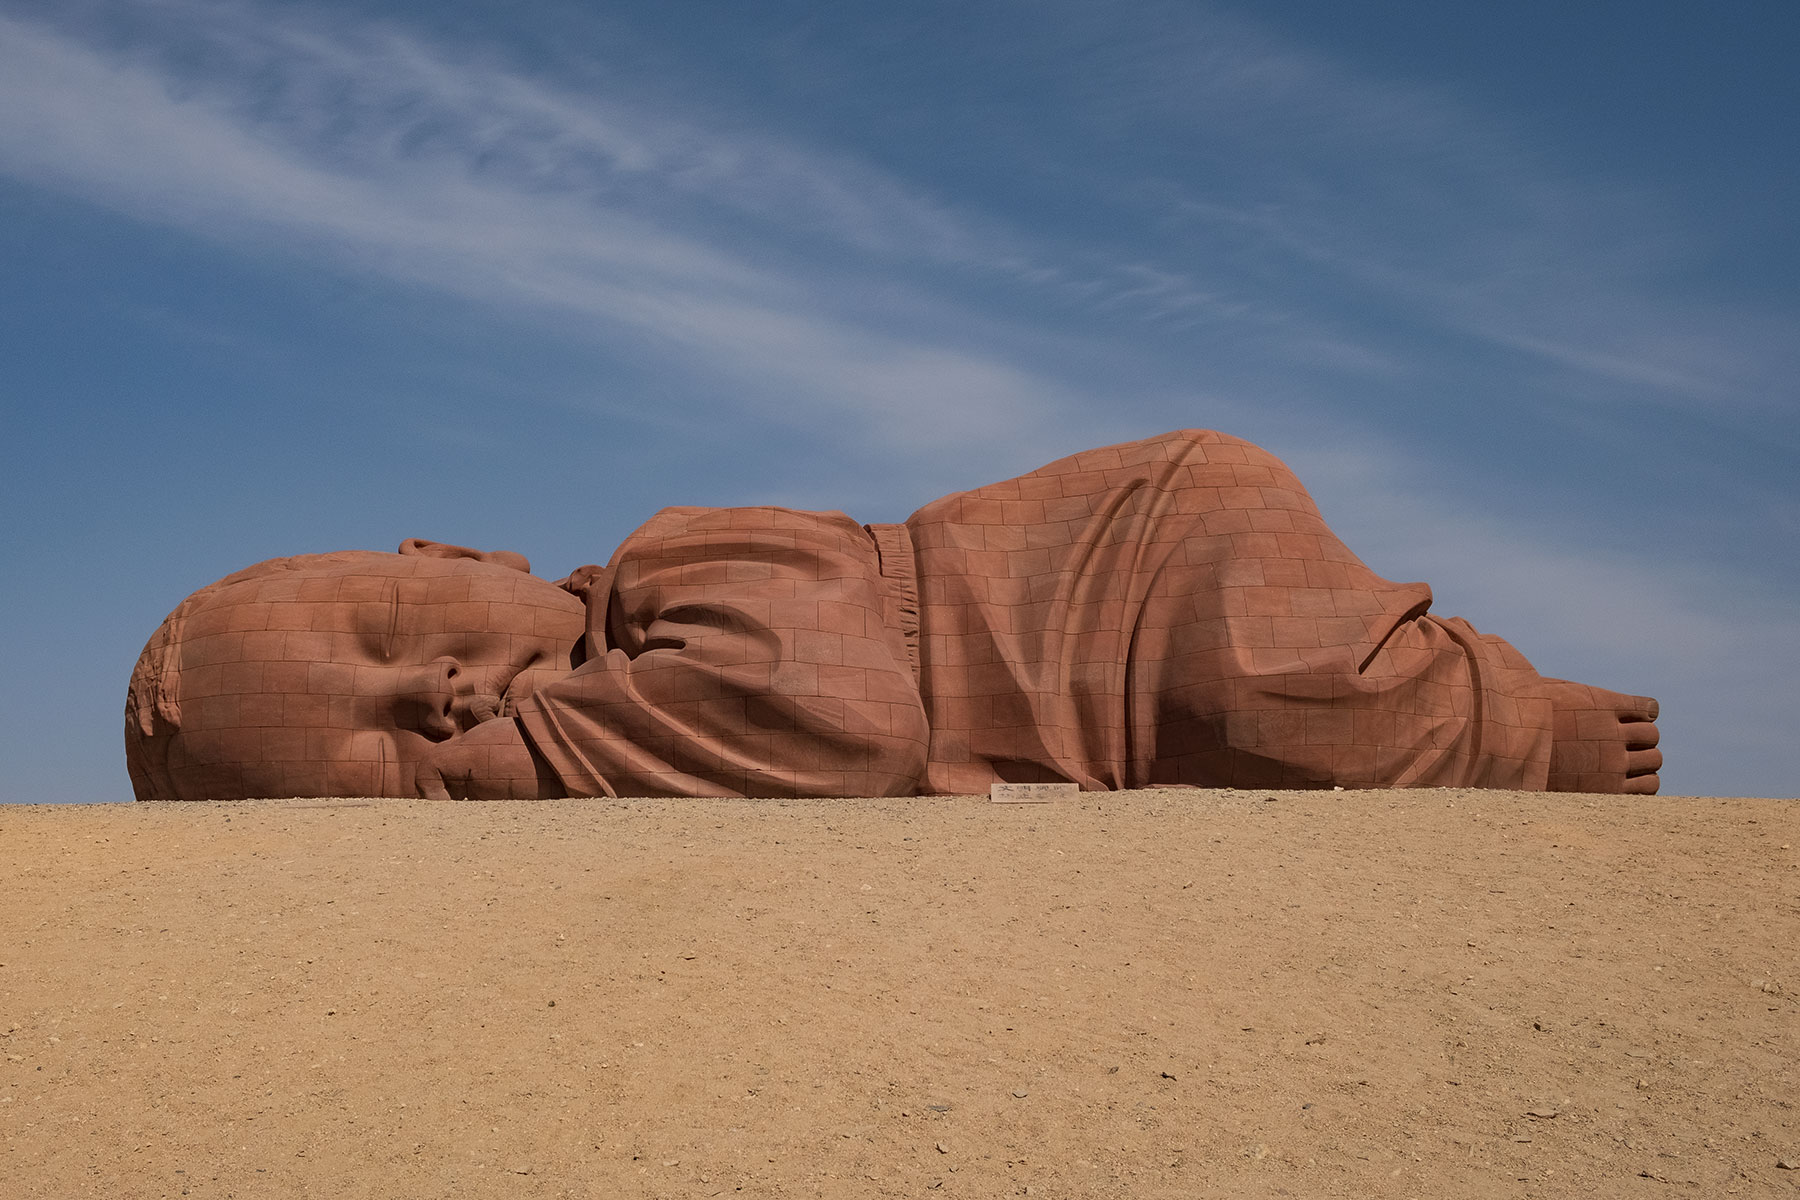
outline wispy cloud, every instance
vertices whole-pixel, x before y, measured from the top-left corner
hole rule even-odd
[[[1687,273],[1708,274],[1709,258],[1721,252],[1705,222],[1627,180],[1605,177],[1525,129],[1441,86],[1371,74],[1345,61],[1275,37],[1264,27],[1202,4],[1099,11],[1075,2],[1060,6],[1060,20],[1041,22],[1037,37],[1088,66],[1069,116],[1089,129],[1081,147],[1138,141],[1156,148],[1155,157],[1113,152],[1107,161],[1110,194],[1094,197],[1124,214],[1118,225],[1157,228],[1159,244],[1141,260],[1160,275],[1203,278],[1207,295],[1243,302],[1250,328],[1259,294],[1284,290],[1292,318],[1327,327],[1357,304],[1404,318],[1419,333],[1481,342],[1563,375],[1568,402],[1612,407],[1626,400],[1705,413],[1741,425],[1762,421],[1789,402],[1800,359],[1800,312],[1773,313],[1702,296],[1683,284]],[[1350,323],[1364,346],[1379,346],[1392,335]],[[1309,308],[1305,281],[1330,299]]]
[[[576,83],[398,25],[249,0],[144,0],[68,7],[109,18],[51,24],[0,17],[0,170],[175,228],[263,253],[288,252],[564,322],[621,355],[647,356],[759,411],[913,451],[957,448],[1030,430],[1019,453],[1064,448],[1096,410],[1160,412],[1180,389],[1246,396],[1295,368],[1379,385],[1417,371],[1405,333],[1357,318],[1370,303],[1410,311],[1415,326],[1457,330],[1614,388],[1572,386],[1570,396],[1601,407],[1646,392],[1682,401],[1756,398],[1795,353],[1778,316],[1731,324],[1626,285],[1657,253],[1624,245],[1650,218],[1609,239],[1595,232],[1619,208],[1592,186],[1561,179],[1505,129],[1440,91],[1366,76],[1206,8],[1156,9],[1157,37],[1095,17],[1046,25],[1040,37],[1103,40],[1061,48],[1083,67],[1072,114],[1018,154],[1047,156],[1095,216],[1053,244],[1026,236],[998,217],[948,203],[858,157],[778,137],[747,114],[729,121],[650,103],[597,67]],[[1055,337],[1006,315],[1035,295],[1068,312]],[[1150,322],[1185,345],[1133,342],[1129,322]],[[1066,158],[1126,146],[1086,175]],[[1142,131],[1157,155],[1128,148]]]
[[[976,318],[916,288],[902,308],[845,304],[843,296],[866,294],[872,259],[948,264],[993,255],[1002,239],[976,231],[868,167],[810,156],[767,136],[724,135],[532,80],[492,63],[464,60],[394,27],[337,27],[251,5],[162,3],[154,11],[184,21],[182,39],[106,48],[42,26],[0,16],[0,169],[150,221],[254,249],[329,256],[344,267],[508,306],[599,321],[597,335],[661,351],[668,366],[727,383],[718,394],[758,397],[780,390],[787,419],[851,421],[846,433],[947,446],[1039,423],[1070,398],[1063,387],[995,349],[953,335]]]
[[[1651,204],[1603,183],[1560,174],[1512,132],[1441,90],[1369,76],[1209,8],[1184,6],[1035,23],[1082,72],[1044,134],[993,151],[1042,162],[1092,214],[1051,243],[962,197],[949,201],[854,154],[778,136],[749,113],[681,112],[609,80],[603,47],[578,81],[389,23],[256,0],[71,1],[54,21],[0,17],[0,170],[160,224],[248,248],[329,258],[340,267],[562,319],[621,354],[652,355],[750,406],[779,393],[795,421],[844,420],[847,429],[922,448],[1078,420],[1102,387],[1107,405],[1156,412],[1184,376],[1244,394],[1297,369],[1377,387],[1417,370],[1411,337],[1471,337],[1565,375],[1561,399],[1599,410],[1644,400],[1755,420],[1784,399],[1800,357],[1800,331],[1789,315],[1715,310],[1653,284],[1672,250]],[[1154,325],[1163,347],[1132,343],[1129,323]],[[912,422],[895,415],[902,404],[932,407],[939,419]],[[1025,310],[1050,313],[1060,345],[1033,326]],[[1406,314],[1401,322],[1362,320],[1369,308]]]
[[[532,76],[492,54],[433,41],[398,25],[249,0],[144,0],[129,7],[131,37],[114,36],[112,47],[82,46],[108,67],[131,66],[158,83],[183,112],[206,111],[261,137],[272,147],[340,171],[399,181],[407,170],[448,169],[530,192],[581,196],[598,210],[654,212],[672,221],[688,214],[668,209],[685,198],[716,211],[760,219],[781,230],[804,228],[815,238],[903,256],[958,259],[988,250],[994,230],[971,230],[966,221],[879,171],[851,159],[808,151],[742,123],[715,129],[607,89],[604,74],[571,88]]]
[[[1040,296],[1069,314],[1059,350],[1080,344],[1074,314],[1153,323],[1344,370],[1380,369],[1383,355],[1324,321],[1224,278],[1163,266],[1138,250],[1106,243],[1040,245],[991,214],[952,206],[852,155],[793,143],[741,119],[724,124],[654,106],[591,75],[576,86],[398,26],[243,0],[148,0],[129,6],[73,6],[111,18],[69,27],[0,16],[0,170],[164,226],[253,250],[298,254],[497,305],[591,321],[589,335],[640,354],[661,346],[665,369],[691,372],[750,402],[779,390],[796,420],[816,421],[821,412],[904,445],[950,447],[1075,417],[1086,405],[1065,363],[1084,354],[1090,378],[1114,380],[1108,405],[1129,404],[1128,355],[1100,340],[1051,364],[1041,335],[1011,327],[999,308],[973,308],[959,295],[971,286]],[[932,421],[900,419],[900,405],[934,412]],[[1138,362],[1151,379],[1181,370]]]
[[[1752,315],[1672,295],[1660,277],[1694,249],[1632,191],[1558,168],[1506,126],[1439,88],[1374,77],[1202,5],[1097,15],[1077,5],[1029,31],[1085,69],[1071,80],[1058,134],[991,149],[1044,165],[1094,217],[1076,235],[1048,245],[961,198],[954,203],[850,153],[795,142],[759,127],[752,113],[728,121],[647,102],[598,67],[574,83],[392,24],[249,0],[143,0],[67,6],[105,19],[36,23],[0,16],[0,170],[190,232],[339,255],[359,268],[492,301],[558,308],[668,341],[728,376],[746,370],[720,332],[777,324],[790,351],[806,325],[838,385],[936,361],[965,412],[983,411],[979,389],[1000,376],[1031,378],[1048,399],[1060,388],[989,339],[978,349],[956,332],[993,318],[952,297],[966,285],[1008,284],[1100,321],[1136,320],[1192,335],[1209,358],[1311,363],[1346,375],[1390,376],[1403,356],[1393,333],[1355,320],[1359,300],[1407,312],[1415,326],[1476,338],[1572,375],[1571,399],[1612,405],[1627,397],[1766,413],[1800,364],[1800,331],[1792,315]]]

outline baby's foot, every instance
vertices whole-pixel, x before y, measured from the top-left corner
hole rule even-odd
[[[1554,708],[1553,739],[1548,787],[1552,791],[1653,794],[1658,790],[1662,754],[1657,748],[1659,733],[1654,721],[1660,710],[1656,700],[1552,678],[1550,692]]]

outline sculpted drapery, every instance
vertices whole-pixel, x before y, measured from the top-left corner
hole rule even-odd
[[[1553,721],[1547,684],[1508,643],[1429,612],[1430,588],[1377,577],[1331,533],[1293,473],[1266,451],[1220,433],[1185,431],[1075,455],[1015,479],[938,500],[899,525],[862,526],[843,514],[768,508],[666,509],[628,539],[605,568],[583,568],[562,583],[588,606],[582,663],[517,706],[524,733],[570,794],[893,794],[982,791],[993,782],[1073,781],[1090,790],[1182,783],[1227,786],[1547,786]]]

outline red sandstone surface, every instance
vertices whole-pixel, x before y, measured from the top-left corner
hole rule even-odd
[[[525,559],[410,538],[395,555],[353,552],[266,561],[193,594],[156,630],[131,676],[125,732],[128,768],[139,800],[181,800],[332,795],[496,799],[578,796],[815,796],[980,792],[997,782],[1076,782],[1089,791],[1176,784],[1245,787],[1476,786],[1654,794],[1661,762],[1656,700],[1543,677],[1505,640],[1430,611],[1430,587],[1380,578],[1331,533],[1299,480],[1269,452],[1222,433],[1188,430],[1076,454],[1011,480],[940,498],[899,525],[861,525],[843,513],[766,508],[664,508],[601,566],[582,567],[556,584],[529,574]]]

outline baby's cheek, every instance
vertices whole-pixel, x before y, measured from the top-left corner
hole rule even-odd
[[[330,759],[325,763],[332,794],[351,796],[409,796],[409,766],[401,749],[389,734],[375,730],[353,730],[333,739]]]
[[[332,796],[379,797],[394,794],[383,786],[383,770],[379,763],[339,761],[327,764],[326,774],[327,786],[323,794]]]

